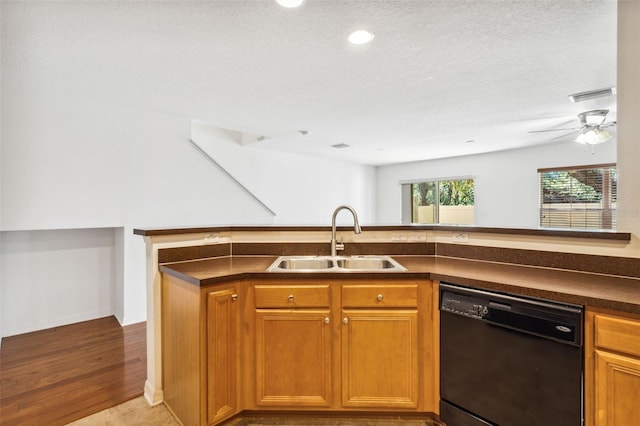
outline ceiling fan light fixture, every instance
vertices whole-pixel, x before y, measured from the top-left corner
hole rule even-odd
[[[586,145],[593,145],[602,143],[608,141],[612,136],[608,131],[600,129],[595,128],[591,128],[586,130],[579,134],[575,141],[576,142]]]
[[[610,88],[600,89],[572,94],[568,96],[570,101],[574,103],[584,101],[601,97],[610,96],[616,94],[616,87],[612,87]]]
[[[583,126],[599,126],[603,124],[609,111],[610,110],[603,109],[599,110],[594,110],[588,111],[578,114],[579,120]]]

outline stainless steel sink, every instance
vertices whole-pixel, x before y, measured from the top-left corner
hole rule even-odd
[[[266,270],[269,272],[379,272],[377,271],[391,272],[406,271],[406,269],[396,261],[388,256],[281,256]]]
[[[338,267],[347,269],[366,270],[382,270],[397,268],[397,262],[394,263],[391,258],[371,257],[349,257],[347,258],[339,259],[335,260]]]
[[[279,269],[292,270],[319,270],[332,268],[334,265],[332,260],[328,258],[318,257],[288,257],[281,257],[271,266]]]

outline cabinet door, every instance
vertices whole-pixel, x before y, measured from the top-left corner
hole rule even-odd
[[[236,413],[237,400],[236,393],[237,386],[236,381],[237,342],[236,337],[236,295],[233,289],[210,292],[207,298],[207,402],[208,424],[215,423]]]
[[[595,409],[598,426],[616,426],[637,424],[640,417],[640,360],[596,349],[595,356]]]
[[[342,401],[344,407],[416,408],[418,403],[419,370],[418,363],[418,310],[343,310],[342,339]]]
[[[329,310],[295,310],[257,309],[256,314],[256,382],[257,404],[264,406],[322,407],[331,405],[331,346],[331,327]]]

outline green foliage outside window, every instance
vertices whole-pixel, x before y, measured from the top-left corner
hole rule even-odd
[[[460,180],[440,181],[439,183],[440,205],[450,206],[469,205],[474,205],[474,179],[462,179]]]
[[[434,205],[435,201],[436,193],[436,182],[424,182],[420,183],[412,184],[414,205],[421,206]]]
[[[463,179],[421,182],[411,184],[412,200],[412,223],[435,223],[458,224],[474,224],[474,213],[475,191],[474,179]]]
[[[438,189],[439,199],[439,204],[448,206],[459,205],[474,205],[475,198],[474,189],[474,179],[461,179],[457,180],[425,182],[413,184],[413,192],[414,204],[419,206],[434,205],[436,198],[436,184]]]
[[[547,171],[541,174],[542,181],[543,203],[572,203],[581,202],[585,203],[602,201],[603,195],[602,185],[603,181],[603,169],[596,169]],[[609,169],[611,184],[614,190],[612,192],[615,200],[617,181],[616,168]]]

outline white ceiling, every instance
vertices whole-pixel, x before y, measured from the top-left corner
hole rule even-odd
[[[610,119],[615,119],[615,96],[571,104],[567,94],[616,86],[616,0],[307,0],[299,9],[284,9],[271,0],[29,2],[2,0],[2,59],[3,85],[26,86],[51,96],[81,98],[151,109],[187,117],[221,127],[271,137],[250,147],[298,152],[375,165],[463,155],[551,143],[561,143],[570,139],[550,140],[567,132],[529,134],[528,131],[578,126],[577,113],[596,108],[612,108]],[[357,47],[346,42],[349,32],[365,28],[376,34],[372,44]],[[345,143],[351,147],[337,150],[329,145]],[[305,137],[298,130],[311,131]]]

